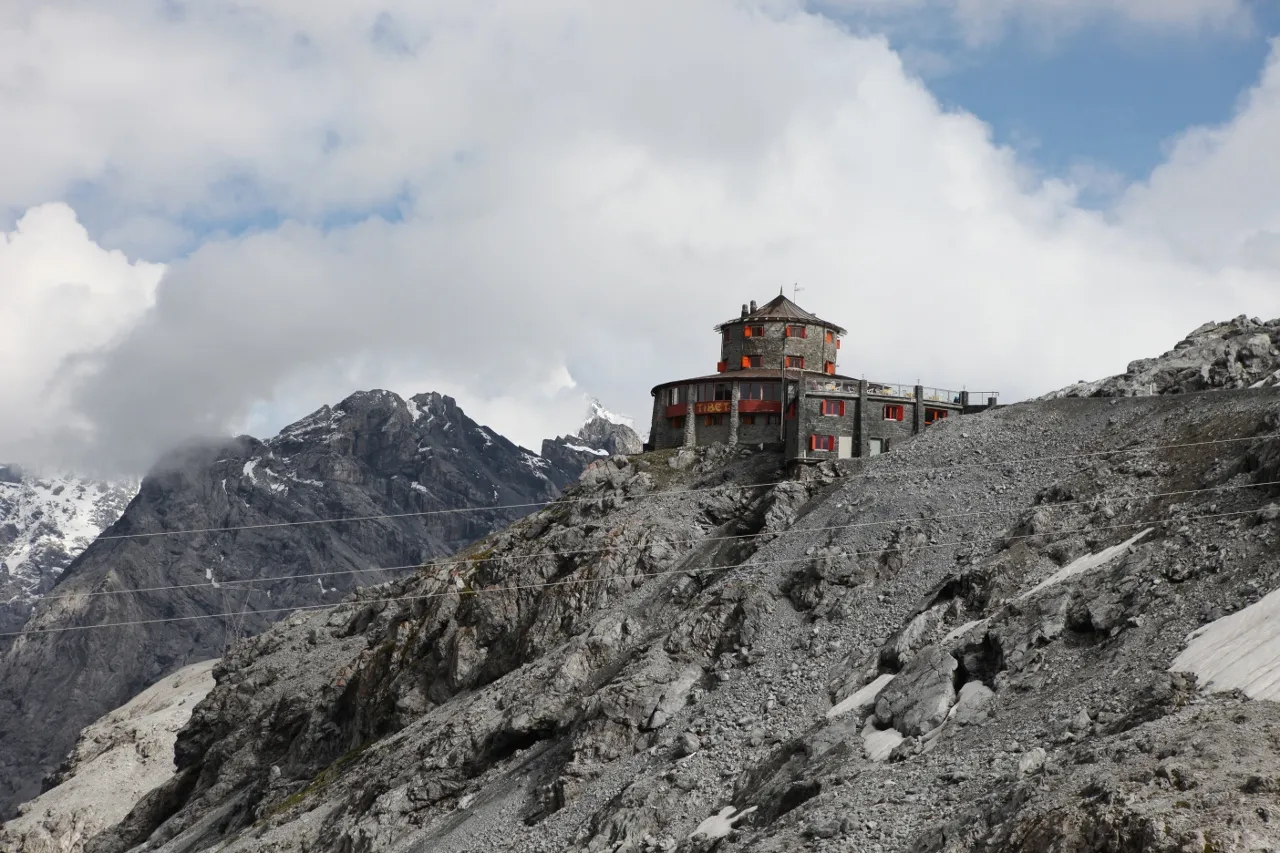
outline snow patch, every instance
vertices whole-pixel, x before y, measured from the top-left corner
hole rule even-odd
[[[1169,671],[1185,671],[1195,673],[1202,688],[1210,692],[1223,692],[1238,688],[1252,699],[1280,701],[1280,589],[1276,589],[1261,600],[1241,610],[1205,625],[1190,634],[1187,647],[1172,663]]]
[[[831,708],[827,713],[828,719],[833,719],[838,716],[873,705],[881,692],[896,675],[890,673],[880,674],[880,676]]]
[[[569,449],[581,452],[584,452],[599,456],[609,456],[608,451],[593,448],[585,446],[571,444],[566,442],[564,446]]]
[[[733,806],[726,806],[716,815],[706,819],[689,835],[691,839],[699,836],[709,839],[723,838],[731,832],[736,822],[757,810],[756,806],[749,807],[736,814]]]
[[[1137,543],[1152,532],[1155,528],[1148,528],[1126,541],[1106,549],[1096,554],[1082,556],[1066,566],[1030,590],[1019,596],[1016,600],[1023,600],[1044,589],[1062,582],[1072,577],[1100,568],[1118,557],[1124,555]]]
[[[257,485],[257,481],[254,472],[257,464],[257,460],[249,460],[244,465],[242,471],[242,476],[248,479],[252,484]]]
[[[883,762],[888,758],[894,748],[904,740],[904,736],[894,728],[890,728],[882,730],[875,728],[874,719],[869,719],[861,734],[868,759],[874,762]]]

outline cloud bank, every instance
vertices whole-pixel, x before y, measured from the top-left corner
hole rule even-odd
[[[13,435],[42,435],[65,456],[136,471],[177,440],[253,426],[269,429],[363,385],[452,392],[468,410],[525,445],[574,426],[584,389],[646,422],[654,383],[713,371],[719,348],[710,326],[798,281],[802,305],[851,329],[839,367],[849,374],[945,387],[998,388],[1008,400],[1121,370],[1129,359],[1162,352],[1200,323],[1241,313],[1280,314],[1280,171],[1266,143],[1280,131],[1280,62],[1275,54],[1230,123],[1187,130],[1149,181],[1126,189],[1112,211],[1084,209],[1070,180],[1031,173],[970,114],[945,111],[882,38],[852,33],[824,16],[784,1],[610,4],[583,1],[344,4],[341,10],[296,0],[168,6],[125,0],[117,4],[43,3],[0,14],[0,76],[26,81],[0,93],[0,110],[34,132],[0,137],[0,206],[16,211],[64,198],[90,227],[93,239],[61,208],[60,250],[151,283],[113,286],[94,336],[54,327],[59,369],[0,365],[0,382],[26,426],[0,433],[0,458],[18,448]],[[0,289],[31,290],[35,274],[0,266]],[[92,241],[169,264],[161,268],[110,255]],[[1232,12],[1236,3],[1184,0],[1177,8]],[[58,375],[56,403],[36,405],[51,369]],[[53,427],[77,423],[74,442]]]

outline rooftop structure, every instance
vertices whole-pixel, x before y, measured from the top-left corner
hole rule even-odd
[[[805,462],[876,455],[938,421],[995,406],[997,395],[873,382],[837,373],[837,363],[846,329],[809,313],[781,294],[764,305],[743,305],[739,316],[714,327],[721,336],[721,351],[716,373],[664,383],[651,389],[655,398],[649,447],[655,449],[720,443],[780,446],[790,461]]]

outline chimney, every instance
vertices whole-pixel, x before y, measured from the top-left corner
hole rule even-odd
[[[745,302],[742,306],[741,315],[742,317],[746,317],[748,314],[748,308]]]
[[[751,300],[750,305],[750,311],[753,313],[757,311],[757,304],[755,300]]]

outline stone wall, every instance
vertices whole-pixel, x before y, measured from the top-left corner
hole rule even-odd
[[[811,450],[809,436],[814,435],[847,436],[853,440],[852,456],[867,456],[872,438],[886,442],[884,449],[888,451],[925,428],[925,411],[931,408],[946,409],[951,417],[962,416],[962,406],[956,404],[877,396],[843,396],[808,392],[802,398],[797,419],[785,419],[783,414],[776,415],[783,423],[770,423],[770,413],[739,413],[736,434],[733,428],[733,413],[721,415],[719,424],[708,425],[706,415],[693,415],[692,442],[698,445],[734,443],[748,445],[785,443],[784,449],[788,458],[826,459],[838,457],[838,439],[835,449],[829,451]],[[691,439],[687,426],[673,427],[666,415],[667,399],[663,389],[656,393],[652,420],[651,443],[654,450],[685,446]],[[845,413],[841,416],[821,414],[823,399],[845,401]],[[884,419],[885,406],[901,406],[903,417],[901,421]],[[796,382],[788,382],[787,393],[795,395],[797,389]],[[754,423],[744,423],[745,416],[754,416]],[[866,399],[865,413],[860,409]],[[732,381],[732,377],[725,377],[722,381]]]
[[[722,335],[721,360],[725,362],[729,372],[742,368],[742,356],[761,356],[761,368],[778,369],[783,367],[784,356],[789,355],[805,358],[805,369],[822,372],[825,361],[837,362],[836,335],[832,329],[832,342],[826,342],[827,328],[819,325],[790,324],[778,321],[759,323],[734,322],[725,326]],[[785,330],[789,325],[806,329],[806,337],[786,337]],[[746,337],[744,333],[748,326],[755,328],[763,327],[764,336]]]

